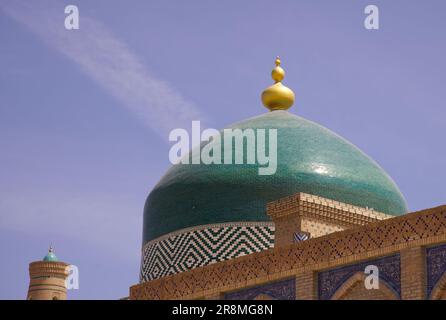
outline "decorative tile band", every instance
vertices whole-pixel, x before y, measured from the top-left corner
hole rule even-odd
[[[400,258],[400,254],[390,256],[379,259],[367,261],[357,264],[337,268],[325,271],[319,273],[318,280],[319,300],[325,300],[330,299],[341,286],[353,275],[358,272],[364,272],[366,265],[374,265],[378,267],[379,271],[379,277],[387,283],[400,298],[401,296],[401,278],[400,271],[401,267]]]
[[[274,226],[272,222],[245,222],[239,223],[238,222],[221,224],[207,225],[185,229],[179,231],[159,238],[146,244],[143,249],[142,255],[140,279],[141,283],[214,263],[239,257],[244,255],[262,251],[273,247],[274,243]]]
[[[248,300],[265,299],[267,298],[271,300],[296,300],[296,284],[295,277],[285,280],[275,282],[250,288],[238,291],[225,294],[224,299],[227,300]]]
[[[438,282],[441,278],[446,272],[446,244],[429,248],[426,249],[427,274],[427,296],[430,297],[432,291]]]

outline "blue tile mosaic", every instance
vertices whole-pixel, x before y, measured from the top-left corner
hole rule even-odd
[[[337,290],[353,275],[358,272],[364,272],[366,265],[374,265],[378,267],[380,279],[384,281],[397,293],[398,297],[401,297],[401,281],[400,277],[401,271],[400,254],[389,256],[383,258],[372,260],[368,260],[358,264],[350,265],[337,268],[321,272],[318,275],[318,292],[320,300],[329,300]]]
[[[275,300],[295,300],[296,292],[296,285],[295,278],[280,281],[254,287],[238,291],[225,294],[224,299],[227,300],[252,300],[258,296],[262,294],[266,295],[270,297]]]
[[[432,291],[437,283],[446,271],[446,244],[434,247],[427,248],[426,253],[427,275],[427,294],[428,298],[431,295]]]

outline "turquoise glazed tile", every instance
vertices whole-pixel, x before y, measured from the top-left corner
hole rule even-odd
[[[149,195],[144,208],[143,243],[170,232],[189,227],[208,224],[238,221],[269,221],[266,211],[266,203],[299,192],[303,192],[363,207],[368,207],[392,215],[400,215],[407,212],[407,206],[403,196],[394,182],[379,165],[351,143],[327,129],[315,123],[285,111],[274,111],[234,124],[229,128],[277,129],[278,148],[277,153],[278,166],[275,174],[268,176],[258,175],[258,165],[227,165],[181,164],[172,166],[162,178]]]

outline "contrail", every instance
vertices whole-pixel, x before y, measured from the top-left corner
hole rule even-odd
[[[66,30],[64,26],[65,12],[62,4],[49,1],[31,1],[26,2],[16,1],[1,1],[0,7],[6,14],[35,34],[51,47],[57,50],[79,66],[85,73],[135,115],[163,139],[167,141],[169,131],[178,127],[189,127],[192,120],[200,120],[207,123],[208,119],[193,103],[187,101],[166,82],[160,80],[151,75],[139,58],[130,50],[126,44],[111,33],[104,25],[83,13],[80,6],[80,30]]]

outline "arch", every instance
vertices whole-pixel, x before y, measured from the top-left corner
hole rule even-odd
[[[258,295],[252,300],[275,300],[274,298],[267,294],[262,293]]]
[[[330,299],[333,300],[342,300],[346,298],[352,291],[354,289],[359,285],[362,287],[366,278],[365,274],[361,272],[358,272],[353,275],[346,281],[340,286]],[[391,300],[398,300],[399,298],[395,292],[386,282],[379,278],[379,289],[373,290],[375,289],[369,289],[374,291],[378,291],[381,297],[374,296],[370,296],[369,300],[370,299]],[[370,291],[364,288],[362,289],[364,290]]]
[[[446,272],[444,272],[440,279],[437,282],[431,292],[430,297],[431,300],[446,300]]]

